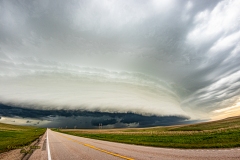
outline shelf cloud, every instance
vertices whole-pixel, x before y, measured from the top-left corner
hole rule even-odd
[[[0,104],[34,110],[65,110],[74,111],[78,110],[90,112],[135,114],[145,116],[167,116],[186,117],[191,120],[217,119],[240,114],[239,104],[240,94],[240,4],[239,0],[186,1],[182,2],[174,0],[164,1],[151,0],[147,1],[118,1],[112,0],[54,1],[42,0],[30,1],[12,1],[2,0],[0,4]],[[127,121],[126,119],[105,118],[102,123],[114,124]],[[98,120],[92,120],[91,125],[97,124]]]

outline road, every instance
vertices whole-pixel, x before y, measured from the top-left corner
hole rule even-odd
[[[141,160],[170,160],[174,159],[183,160],[188,160],[192,159],[201,160],[210,160],[214,159],[215,160],[240,159],[240,148],[228,149],[180,149],[160,148],[141,146],[110,142],[90,139],[86,138],[78,137],[52,131],[49,129],[47,129],[47,133],[39,144],[42,149],[35,150],[30,159],[37,160],[35,159],[50,160],[99,160],[114,160],[121,159],[134,160],[132,159]]]

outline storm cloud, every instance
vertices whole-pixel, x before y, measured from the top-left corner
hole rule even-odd
[[[240,114],[239,104],[240,100],[240,15],[240,4],[239,0],[185,1],[178,1],[174,0],[164,1],[151,0],[147,1],[107,1],[87,0],[77,1],[73,0],[65,1],[43,0],[27,1],[23,0],[15,1],[1,0],[0,5],[0,103],[11,106],[16,106],[24,109],[39,110],[46,114],[49,110],[58,112],[70,110],[72,116],[74,111],[80,110],[91,113],[134,114],[133,118],[140,119],[136,115],[140,116],[165,117],[188,117],[192,119],[213,119],[236,115]],[[89,121],[93,126],[98,123],[124,123],[132,120],[123,117],[118,119],[107,117],[105,119]],[[145,120],[137,123],[149,123]]]
[[[163,126],[182,124],[187,124],[196,122],[198,121],[193,121],[189,120],[189,117],[179,116],[150,116],[152,115],[146,116],[142,115],[133,113],[117,113],[101,112],[95,111],[93,112],[81,110],[46,110],[32,109],[13,106],[3,105],[5,104],[0,104],[0,116],[11,118],[7,122],[7,120],[2,121],[0,118],[0,122],[15,124],[19,124],[17,120],[25,120],[27,125],[35,125],[41,127],[46,127],[77,128],[98,128],[100,123],[103,128],[141,127],[157,126],[159,125]],[[49,123],[42,123],[47,121]]]

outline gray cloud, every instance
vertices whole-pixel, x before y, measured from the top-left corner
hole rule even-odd
[[[182,2],[173,0],[167,1],[73,1],[6,1],[2,0],[0,4],[0,102],[6,104],[13,104],[27,108],[44,109],[80,109],[113,113],[125,113],[130,112],[145,115],[177,115],[188,116],[194,119],[208,118],[212,117],[216,110],[230,107],[239,101],[240,57],[240,20],[239,1],[186,1]]]
[[[146,116],[142,115],[133,113],[113,113],[96,111],[90,112],[92,111],[80,110],[43,110],[23,108],[19,107],[0,104],[0,116],[8,117],[8,121],[4,118],[2,121],[0,117],[0,122],[10,123],[17,124],[21,123],[21,121],[25,120],[25,125],[35,125],[43,127],[51,127],[76,128],[74,127],[83,128],[98,128],[100,123],[105,128],[112,128],[133,127],[145,127],[162,125],[164,126],[168,125],[185,124],[192,123],[196,121],[190,121],[189,117],[179,116],[150,116],[152,115]]]

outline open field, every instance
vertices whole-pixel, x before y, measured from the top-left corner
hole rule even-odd
[[[240,116],[237,116],[217,121],[188,125],[164,127],[141,128],[125,129],[94,129],[90,130],[78,129],[63,129],[59,130],[55,129],[54,130],[65,133],[78,136],[102,140],[117,142],[142,145],[160,147],[188,148],[223,148],[240,147]]]
[[[11,149],[16,149],[26,145],[28,145],[35,140],[47,130],[44,128],[29,127],[23,126],[19,126],[7,124],[0,123],[0,153],[3,152],[7,151]]]

